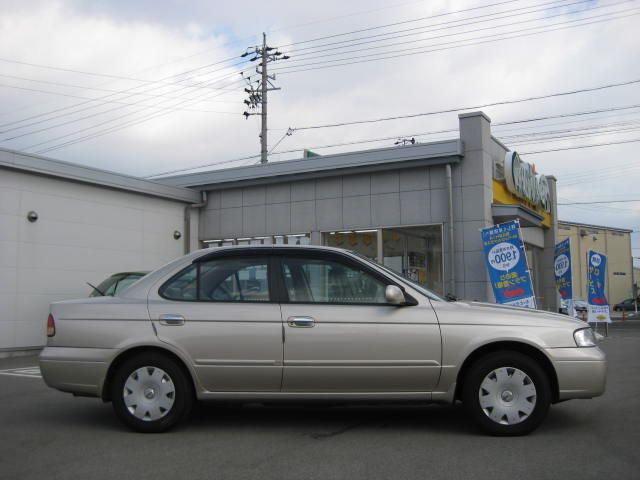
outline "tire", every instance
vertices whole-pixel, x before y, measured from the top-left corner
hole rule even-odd
[[[119,419],[130,428],[136,431],[144,433],[158,433],[166,431],[172,428],[187,417],[193,404],[194,392],[190,380],[179,365],[173,360],[164,355],[156,353],[145,353],[133,357],[125,361],[116,371],[111,386],[111,397],[114,410]]]
[[[538,427],[547,415],[551,400],[551,390],[548,376],[537,362],[524,354],[514,351],[498,351],[482,357],[473,364],[463,379],[462,392],[463,405],[472,419],[483,432],[498,436],[511,436],[526,435]]]

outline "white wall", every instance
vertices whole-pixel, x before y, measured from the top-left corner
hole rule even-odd
[[[0,168],[0,352],[23,347],[39,346],[45,343],[45,327],[49,302],[66,299],[85,297],[92,291],[85,282],[97,284],[114,272],[134,270],[152,270],[183,254],[184,242],[173,238],[173,233],[176,229],[184,235],[184,203],[10,170]],[[27,213],[32,210],[40,216],[34,224],[27,221]]]

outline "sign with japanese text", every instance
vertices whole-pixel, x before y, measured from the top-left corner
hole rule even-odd
[[[519,222],[515,220],[481,230],[485,260],[493,290],[497,303],[521,307],[536,308],[535,299],[530,273],[528,268],[524,246],[521,236]]]
[[[554,264],[555,280],[556,286],[560,295],[563,300],[569,300],[573,299],[572,273],[571,262],[570,238],[568,238],[555,245],[555,253]]]
[[[587,322],[604,322],[611,323],[609,305],[605,293],[605,285],[607,262],[607,256],[601,253],[589,249],[587,257],[587,271],[588,293],[587,297],[588,305],[588,311]]]

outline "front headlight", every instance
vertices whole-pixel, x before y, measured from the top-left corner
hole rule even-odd
[[[596,340],[593,332],[591,328],[585,328],[574,331],[574,337],[577,347],[592,347],[596,346]]]

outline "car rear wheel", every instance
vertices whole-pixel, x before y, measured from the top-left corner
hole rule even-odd
[[[464,406],[477,425],[486,433],[504,436],[528,434],[540,425],[547,413],[551,402],[551,391],[548,376],[535,360],[521,353],[509,351],[501,351],[489,354],[476,361],[465,376],[462,397]]]
[[[193,403],[193,389],[182,368],[169,358],[163,355],[154,353],[145,353],[126,360],[115,373],[111,387],[111,396],[114,410],[120,420],[134,430],[146,433],[157,433],[166,431],[173,427],[187,416]]]

